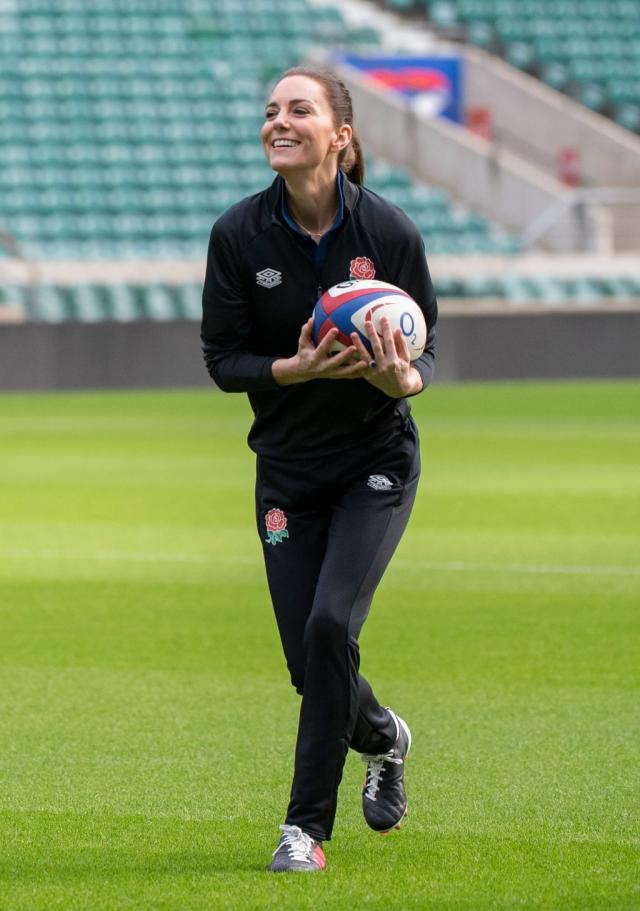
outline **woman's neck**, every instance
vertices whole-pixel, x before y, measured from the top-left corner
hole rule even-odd
[[[315,236],[324,232],[331,226],[339,208],[339,197],[335,173],[327,177],[315,175],[311,177],[301,174],[286,175],[285,179],[287,198],[287,207],[290,214],[299,225],[309,233]]]

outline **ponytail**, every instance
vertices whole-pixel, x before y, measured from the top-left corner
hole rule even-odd
[[[365,165],[362,149],[359,139],[354,130],[350,143],[340,154],[338,160],[339,167],[343,170],[348,179],[353,183],[362,185],[364,183]]]

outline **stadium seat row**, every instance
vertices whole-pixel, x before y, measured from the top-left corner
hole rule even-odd
[[[502,277],[482,277],[475,279],[452,279],[440,278],[437,283],[439,298],[478,298],[507,299],[515,303],[535,300],[550,303],[560,303],[566,301],[594,302],[604,300],[625,300],[640,299],[640,278],[626,277],[595,278],[586,276],[579,279],[570,280],[546,276],[530,277],[508,276]]]
[[[85,322],[155,320],[200,320],[202,285],[195,283],[172,285],[151,283],[142,285],[122,284],[99,285],[87,284],[68,286],[45,285],[33,287],[3,285],[0,289],[0,313],[3,306],[20,307],[30,319],[51,323],[79,320]],[[457,279],[437,278],[437,289],[440,300],[472,298],[507,299],[516,302],[539,301],[554,304],[570,301],[593,303],[604,300],[623,300],[640,299],[640,277],[558,279],[543,276],[534,278],[506,276],[501,278]]]

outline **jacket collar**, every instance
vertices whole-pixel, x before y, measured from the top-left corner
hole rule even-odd
[[[278,174],[267,191],[267,202],[269,211],[271,215],[271,221],[284,224],[280,215],[280,204],[281,194],[283,190],[284,179]],[[359,193],[358,186],[350,182],[342,170],[342,190],[344,205],[344,212],[345,216],[351,213],[358,199]]]

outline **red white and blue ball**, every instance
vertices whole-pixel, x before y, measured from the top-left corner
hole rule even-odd
[[[388,319],[392,333],[397,329],[401,330],[409,349],[411,361],[422,355],[426,342],[427,328],[423,313],[411,296],[392,284],[376,280],[350,280],[339,283],[328,289],[317,302],[314,311],[313,337],[317,346],[329,331],[335,327],[339,332],[331,348],[332,353],[352,345],[351,332],[357,332],[368,351],[372,352],[371,345],[365,330],[365,322],[371,319],[380,337],[382,333],[380,322],[383,316]]]

